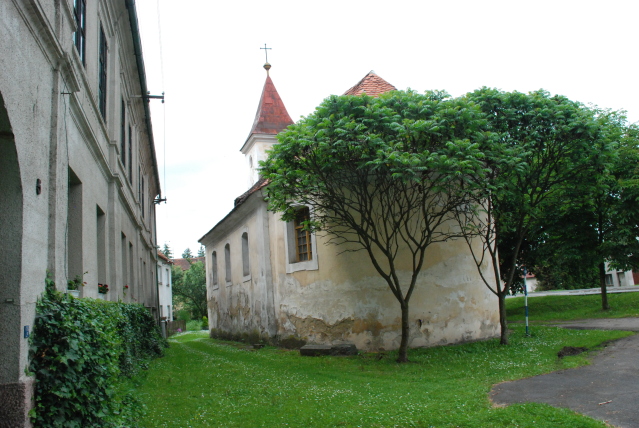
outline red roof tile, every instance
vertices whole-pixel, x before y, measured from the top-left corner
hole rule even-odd
[[[235,199],[234,206],[240,205],[252,194],[261,189],[265,187],[269,184],[268,180],[264,178],[260,178],[253,186],[244,193]]]
[[[163,261],[167,263],[172,264],[171,260],[167,257],[160,251],[158,251],[158,257],[163,260]]]
[[[190,259],[181,258],[177,258],[171,259],[174,265],[178,266],[183,270],[190,270],[191,264],[202,261],[201,262],[205,263],[205,257],[194,257]]]
[[[249,136],[258,133],[275,135],[293,123],[270,77],[271,76],[267,76],[257,111],[252,129]]]
[[[344,95],[361,95],[363,92],[372,97],[376,97],[383,93],[398,89],[377,75],[374,71],[370,71],[363,79],[354,86],[345,92]]]

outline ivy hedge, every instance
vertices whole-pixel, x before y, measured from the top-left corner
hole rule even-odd
[[[35,375],[34,406],[30,414],[35,427],[108,427],[135,426],[141,410],[136,398],[123,387],[127,379],[146,367],[150,359],[162,356],[167,344],[150,312],[141,305],[90,299],[77,299],[57,291],[52,280],[47,278],[45,292],[38,302],[36,318],[30,343],[30,360],[29,371]]]

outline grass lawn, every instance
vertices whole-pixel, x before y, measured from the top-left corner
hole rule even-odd
[[[569,330],[540,326],[535,328],[531,338],[524,337],[522,326],[514,326],[510,346],[499,346],[497,339],[461,345],[410,350],[411,364],[395,364],[396,353],[390,352],[385,355],[367,354],[354,357],[300,357],[298,352],[269,347],[259,350],[249,350],[242,346],[209,339],[205,332],[187,333],[174,337],[165,357],[154,361],[143,377],[137,379],[136,394],[147,409],[141,425],[147,427],[457,427],[605,427],[602,423],[571,412],[540,404],[513,405],[506,408],[492,408],[487,394],[493,384],[584,364],[588,360],[582,355],[558,359],[556,354],[564,346],[585,346],[591,349],[604,341],[630,335],[626,332]]]
[[[593,318],[608,318],[639,317],[639,292],[608,293],[608,301],[611,309],[607,311],[601,310],[601,298],[600,294],[592,295],[554,296],[528,297],[529,312],[529,320],[533,322],[538,321],[573,320]],[[524,321],[524,297],[506,298],[506,311],[508,321]]]

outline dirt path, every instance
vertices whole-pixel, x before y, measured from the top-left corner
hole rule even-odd
[[[639,428],[639,334],[612,342],[593,357],[591,365],[565,370],[521,380],[494,385],[490,395],[495,404],[506,405],[515,403],[534,402],[546,403],[556,407],[565,407],[620,428]],[[639,318],[623,318],[576,321],[557,324],[565,328],[639,331]]]

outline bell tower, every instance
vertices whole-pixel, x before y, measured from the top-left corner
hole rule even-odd
[[[281,131],[293,123],[274,85],[269,72],[271,66],[267,61],[264,65],[267,75],[253,125],[250,133],[240,151],[245,155],[246,161],[249,167],[249,187],[256,183],[259,179],[259,161],[265,160],[267,156],[266,152],[271,146],[277,142],[275,136]]]

